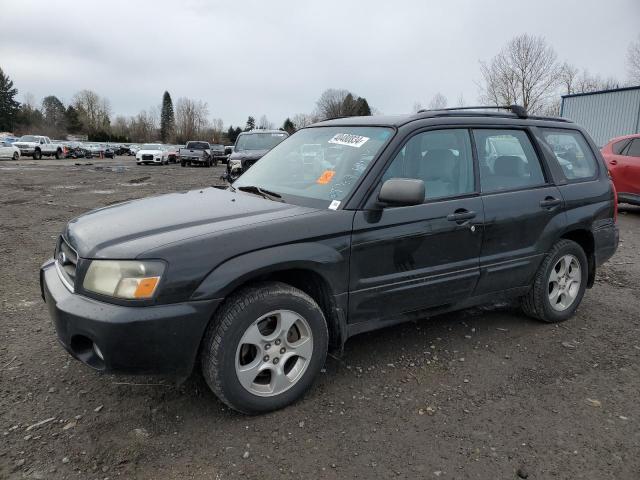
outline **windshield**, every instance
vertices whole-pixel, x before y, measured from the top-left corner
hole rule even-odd
[[[20,141],[27,142],[39,142],[39,138],[35,136],[29,135],[25,135],[20,138]]]
[[[161,150],[161,145],[157,144],[145,144],[139,149],[144,150]]]
[[[319,127],[300,130],[268,153],[233,183],[233,187],[254,186],[280,194],[285,201],[323,208],[330,207],[337,209],[341,201],[345,199],[368,166],[393,133],[393,129],[382,127],[341,127]]]
[[[235,148],[235,151],[255,150],[270,150],[284,140],[288,135],[284,133],[252,133],[242,134],[238,137]]]
[[[208,144],[204,142],[188,142],[186,148],[188,149],[201,150],[205,150],[209,148]]]

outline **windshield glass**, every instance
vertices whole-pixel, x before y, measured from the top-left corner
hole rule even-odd
[[[315,127],[301,130],[270,151],[233,183],[233,187],[254,186],[280,194],[285,201],[324,208],[330,205],[335,209],[344,200],[370,163],[394,132],[391,128],[379,127]]]
[[[157,144],[145,144],[139,149],[144,150],[161,150],[161,145]]]
[[[238,137],[234,151],[259,150],[269,150],[277,145],[287,137],[287,133],[252,133],[242,134]]]
[[[188,149],[201,150],[205,150],[209,148],[208,144],[204,142],[188,142],[186,148]]]
[[[39,138],[31,135],[25,135],[20,138],[20,141],[27,142],[39,142]]]

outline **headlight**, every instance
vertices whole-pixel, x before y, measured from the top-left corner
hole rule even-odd
[[[156,261],[145,261],[93,260],[88,269],[84,279],[83,286],[86,290],[103,295],[126,299],[148,299],[153,296],[160,281],[164,268],[164,263]]]

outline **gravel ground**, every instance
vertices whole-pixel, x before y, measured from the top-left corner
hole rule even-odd
[[[228,410],[213,396],[197,373],[180,388],[161,378],[100,375],[71,358],[58,344],[38,287],[38,267],[53,251],[55,240],[67,220],[90,209],[140,197],[216,184],[223,168],[138,167],[130,157],[110,160],[0,162],[0,315],[0,478],[145,479],[168,478],[284,478],[421,478],[638,479],[640,470],[640,298],[640,208],[628,207],[619,216],[622,242],[617,254],[599,271],[595,287],[588,292],[575,318],[561,325],[547,325],[525,318],[513,306],[497,305],[455,313],[358,336],[348,341],[343,356],[333,353],[317,383],[302,401],[284,410],[257,417],[246,417]]]

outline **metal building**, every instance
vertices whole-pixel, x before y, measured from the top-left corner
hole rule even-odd
[[[561,116],[577,123],[587,130],[599,147],[603,146],[612,138],[629,134],[640,133],[640,86],[628,87],[594,92],[566,95],[562,96]]]

